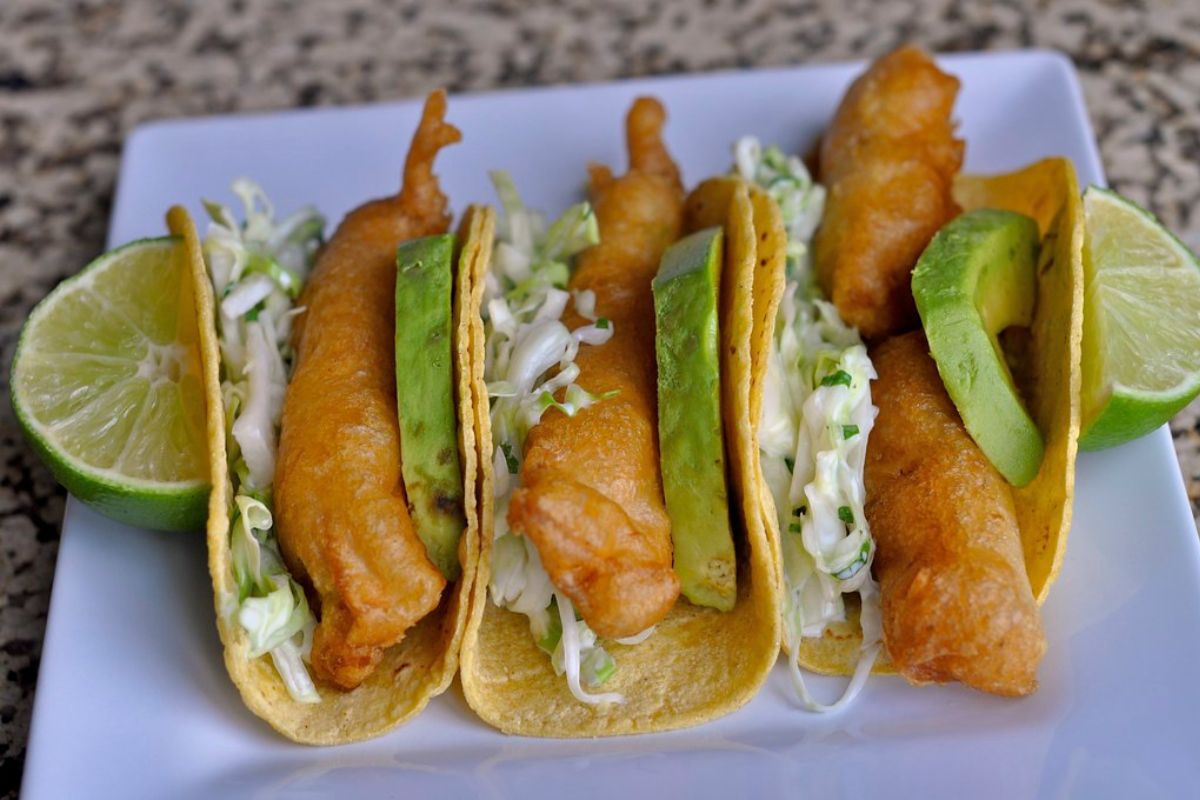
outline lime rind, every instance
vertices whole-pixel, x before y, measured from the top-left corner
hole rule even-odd
[[[160,530],[185,531],[201,529],[204,524],[209,486],[207,481],[157,483],[122,477],[118,481],[105,471],[89,468],[64,460],[38,436],[27,436],[30,444],[58,481],[73,495],[105,516],[135,527]],[[29,430],[27,418],[22,419],[22,411],[13,403],[22,426]],[[131,502],[131,496],[136,496],[136,502]]]
[[[1160,393],[1132,390],[1125,387],[1116,387],[1096,418],[1091,421],[1079,441],[1080,448],[1089,451],[1100,450],[1119,445],[1153,432],[1186,406],[1200,391],[1200,379],[1175,397],[1163,398]]]
[[[11,401],[18,422],[31,445],[59,482],[79,499],[115,520],[140,527],[167,530],[193,530],[204,526],[209,481],[203,476],[175,481],[154,480],[124,473],[111,467],[120,463],[123,451],[135,440],[138,411],[123,419],[124,406],[134,382],[117,376],[104,385],[101,364],[108,363],[114,371],[137,372],[136,360],[113,354],[114,346],[84,324],[52,330],[41,326],[49,314],[73,308],[60,305],[88,299],[105,303],[86,284],[95,284],[115,260],[145,255],[137,251],[178,247],[176,236],[136,240],[99,257],[78,274],[63,281],[31,313],[20,334],[10,372]],[[136,322],[128,317],[137,304],[108,309],[118,321],[106,332],[124,333],[116,351],[131,345],[132,330],[156,345],[166,338],[164,328],[153,319],[153,308]],[[127,431],[121,452],[103,448],[104,441],[120,441],[118,435],[88,437],[83,423],[97,417],[101,431],[112,435],[114,425]],[[26,394],[36,390],[29,384],[36,379],[39,392],[47,387],[67,394],[62,398],[36,397],[32,408]],[[195,441],[180,440],[177,434],[168,446],[175,451],[176,466],[187,458],[180,448],[195,447]],[[67,378],[72,362],[90,364],[95,372],[87,377]],[[81,445],[89,446],[90,460],[111,461],[107,466],[91,462],[78,452]],[[203,435],[202,429],[184,432],[185,439]],[[176,302],[178,297],[157,297],[158,302]],[[147,385],[148,391],[171,391]],[[46,425],[46,415],[59,425]]]

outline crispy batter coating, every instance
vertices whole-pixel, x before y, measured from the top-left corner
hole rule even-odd
[[[910,288],[910,275],[916,261],[936,231],[959,211],[951,196],[953,178],[961,166],[964,144],[953,136],[951,113],[960,81],[940,71],[926,53],[908,45],[876,61],[846,92],[820,147],[819,179],[829,188],[825,214],[814,244],[818,279],[846,322],[857,327],[867,340],[879,340],[915,327],[918,319]]]
[[[450,221],[445,198],[431,169],[438,150],[461,139],[458,130],[444,121],[445,95],[439,91],[429,96],[405,163],[402,191],[395,196],[367,203],[348,214],[322,251],[300,302],[307,309],[296,337],[296,370],[285,397],[275,488],[275,511],[282,551],[290,570],[320,596],[320,614],[311,651],[315,676],[349,690],[371,674],[386,648],[400,641],[409,627],[437,607],[445,583],[414,531],[402,482],[394,364],[394,294],[397,244],[407,239],[444,232]]]
[[[618,179],[605,167],[591,166],[591,190],[602,242],[582,254],[570,284],[576,290],[592,289],[596,295],[596,313],[612,320],[615,335],[604,345],[581,347],[576,362],[581,371],[578,383],[592,393],[619,392],[572,417],[551,409],[527,437],[520,488],[512,496],[508,518],[511,528],[532,538],[553,584],[573,602],[591,628],[602,637],[629,637],[659,622],[674,604],[680,588],[672,567],[671,530],[662,492],[657,441],[655,322],[651,284],[664,249],[678,237],[682,226],[683,193],[678,171],[660,137],[666,113],[657,101],[643,97],[635,102],[626,120],[631,169]],[[573,309],[563,317],[568,329],[587,323]]]
[[[894,667],[913,683],[958,680],[980,690],[1010,696],[1030,694],[1036,687],[1036,670],[1046,645],[1024,562],[1011,489],[970,438],[944,388],[922,332],[915,332],[887,341],[871,353],[879,376],[872,389],[879,411],[869,443],[865,473],[867,496],[866,513],[878,548],[873,568],[881,586],[884,639]]]

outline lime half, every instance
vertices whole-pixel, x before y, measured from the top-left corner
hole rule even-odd
[[[1110,191],[1090,186],[1084,194],[1086,240],[1085,253],[1086,288],[1083,351],[1082,420],[1081,448],[1095,450],[1120,444],[1157,429],[1200,392],[1200,261],[1146,210]]]
[[[71,493],[109,517],[141,527],[174,530],[198,529],[204,525],[208,484],[204,418],[205,406],[199,360],[197,319],[186,257],[181,238],[171,237],[138,241],[101,256],[78,275],[63,282],[34,309],[22,330],[12,368],[11,393],[14,410],[27,438],[59,480]]]

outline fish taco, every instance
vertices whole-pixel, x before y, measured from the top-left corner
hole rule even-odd
[[[898,672],[914,683],[959,681],[985,691],[1016,696],[1033,691],[1045,643],[1037,610],[1058,573],[1069,529],[1079,420],[1080,341],[1082,326],[1082,220],[1073,169],[1065,159],[1051,159],[1007,175],[957,176],[962,153],[949,116],[957,84],[919,50],[904,48],[878,61],[848,92],[820,149],[818,184],[802,161],[748,137],[736,144],[734,174],[706,180],[689,198],[689,212],[710,224],[723,217],[729,239],[748,242],[756,332],[748,361],[751,376],[742,383],[755,427],[738,445],[752,464],[764,522],[781,573],[783,642],[801,704],[812,710],[839,709],[851,701],[871,672]],[[812,698],[802,670],[853,677],[841,699],[829,705]],[[751,213],[740,195],[761,196],[776,213]],[[1022,423],[1027,431],[1027,447],[1010,446]]]
[[[484,313],[472,320],[476,429],[481,455],[481,560],[461,661],[463,689],[469,705],[486,722],[508,733],[561,737],[627,734],[676,728],[708,721],[741,706],[754,695],[777,658],[779,636],[776,570],[757,510],[736,501],[750,466],[725,442],[729,433],[749,431],[749,411],[722,369],[721,351],[749,349],[751,276],[722,257],[725,234],[718,228],[699,230],[681,241],[684,199],[679,173],[660,136],[666,114],[656,100],[637,99],[625,120],[630,169],[620,178],[601,166],[590,167],[590,203],[575,205],[549,226],[523,205],[507,175],[493,175],[503,209],[491,252],[476,262],[473,289]]]
[[[455,672],[479,553],[474,427],[469,372],[468,321],[477,315],[468,282],[490,226],[490,211],[470,209],[456,236],[431,164],[441,148],[460,140],[459,132],[444,120],[446,97],[441,91],[429,95],[405,164],[400,193],[366,203],[348,214],[329,241],[321,242],[322,219],[310,208],[277,222],[262,190],[245,181],[234,185],[246,208],[243,225],[223,205],[206,204],[213,220],[203,244],[182,207],[170,210],[169,225],[187,241],[200,308],[212,479],[207,538],[218,626],[228,671],[248,708],[289,739],[310,744],[338,744],[378,735],[414,716],[449,684]]]

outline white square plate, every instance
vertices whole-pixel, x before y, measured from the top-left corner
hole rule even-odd
[[[322,750],[288,744],[244,709],[221,664],[202,537],[135,530],[103,519],[72,499],[65,520],[24,781],[27,800],[74,797],[375,796],[618,798],[655,793],[688,798],[810,794],[852,797],[1143,797],[1192,795],[1200,784],[1200,549],[1168,434],[1163,430],[1124,447],[1080,458],[1074,528],[1064,570],[1043,611],[1049,645],[1036,695],[1019,701],[994,698],[958,687],[912,688],[899,679],[875,678],[850,712],[824,719],[797,711],[781,664],[753,703],[720,721],[680,732],[607,740],[554,741],[504,737],[474,719],[456,686],[409,725],[371,742]],[[622,116],[635,94],[657,94],[670,110],[667,138],[690,183],[728,168],[731,143],[746,132],[801,152],[815,139],[860,65],[829,65],[453,97],[449,116],[466,134],[436,165],[455,207],[493,200],[486,170],[507,168],[531,205],[554,211],[579,198],[588,159],[623,167]],[[166,207],[182,200],[199,216],[201,198],[229,200],[229,181],[244,174],[260,181],[284,213],[312,201],[334,222],[362,200],[394,191],[420,104],[408,103],[165,122],[139,128],[127,142],[109,244],[162,234]],[[970,171],[1006,170],[1050,154],[1071,157],[1084,184],[1104,181],[1075,74],[1065,57],[1044,51],[946,57],[941,63],[964,82],[957,107]],[[821,679],[816,689],[830,695],[837,685]]]

